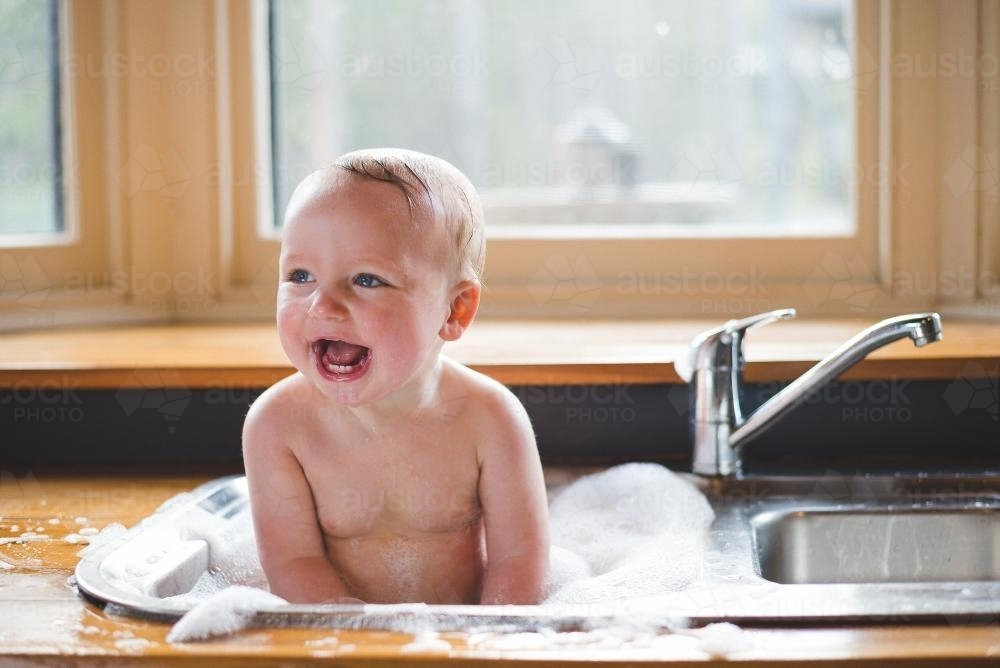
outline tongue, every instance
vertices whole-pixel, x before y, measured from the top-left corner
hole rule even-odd
[[[340,341],[328,341],[324,357],[324,361],[330,364],[343,365],[353,365],[360,362],[367,348],[363,346],[360,346]]]

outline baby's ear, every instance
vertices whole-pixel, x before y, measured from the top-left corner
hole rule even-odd
[[[453,292],[448,317],[439,332],[440,337],[446,341],[453,341],[459,339],[472,322],[477,312],[480,303],[481,291],[481,283],[477,280],[464,280],[457,285]]]

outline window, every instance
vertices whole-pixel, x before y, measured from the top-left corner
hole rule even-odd
[[[276,225],[295,185],[312,167],[354,148],[393,145],[437,154],[460,166],[482,193],[492,233],[514,235],[710,236],[844,236],[855,232],[852,179],[858,177],[854,144],[855,93],[873,87],[874,74],[854,71],[852,48],[857,44],[851,0],[796,3],[573,0],[415,3],[399,0],[318,3],[307,0],[270,0]],[[861,44],[857,55],[870,69],[874,56]]]
[[[819,305],[807,285],[829,256],[867,270],[852,278],[857,288],[880,290],[881,228],[890,212],[881,202],[895,187],[890,160],[880,142],[880,6],[868,0],[828,0],[804,3],[604,1],[406,3],[402,1],[317,3],[304,0],[269,0],[270,96],[270,147],[273,158],[273,213],[264,220],[263,235],[274,237],[290,192],[305,173],[345,151],[364,146],[393,145],[434,153],[457,164],[480,189],[486,210],[489,240],[485,313],[533,316],[694,313],[735,316],[787,305],[814,312]],[[749,287],[722,304],[717,283],[730,277]],[[850,306],[821,298],[834,311]]]
[[[0,5],[0,236],[55,234],[64,231],[60,124],[58,34],[57,6],[54,0],[8,0]]]

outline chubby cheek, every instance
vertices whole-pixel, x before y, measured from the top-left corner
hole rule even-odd
[[[424,364],[437,340],[437,330],[431,331],[431,324],[419,315],[411,312],[401,312],[385,322],[384,334],[386,341],[382,346],[397,373],[408,375]]]
[[[305,357],[306,343],[303,332],[304,326],[305,310],[292,303],[283,303],[279,301],[277,309],[277,328],[280,342],[285,353],[292,361],[297,363]]]

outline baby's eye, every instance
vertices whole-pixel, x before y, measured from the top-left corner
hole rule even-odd
[[[302,284],[312,280],[312,276],[308,271],[300,269],[295,269],[288,273],[287,280],[293,283]]]
[[[374,275],[366,273],[356,275],[354,279],[354,284],[365,288],[374,288],[388,285],[386,282]]]

